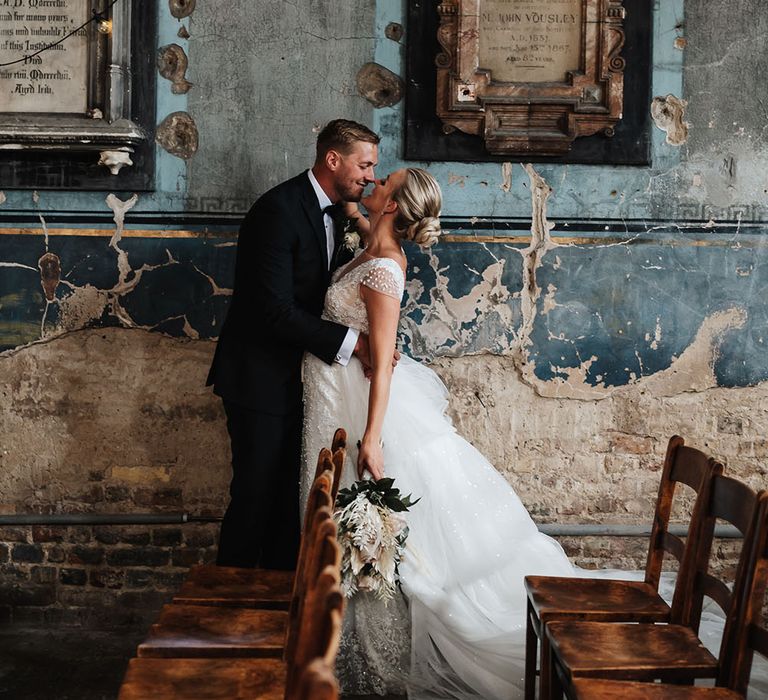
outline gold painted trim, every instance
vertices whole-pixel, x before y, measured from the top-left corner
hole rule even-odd
[[[121,237],[136,238],[203,238],[228,236],[229,231],[213,234],[208,232],[184,230],[142,229],[136,229],[124,228]],[[116,228],[106,229],[84,228],[62,228],[48,227],[48,236],[77,236],[100,237],[113,237]],[[0,228],[0,235],[29,235],[44,236],[44,231],[40,228]],[[236,234],[236,229],[232,229],[232,234]]]

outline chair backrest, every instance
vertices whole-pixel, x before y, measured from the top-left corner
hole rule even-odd
[[[678,560],[679,564],[675,597],[678,603],[687,579],[691,574],[700,531],[702,509],[714,474],[723,472],[723,466],[695,448],[685,447],[683,438],[674,435],[669,441],[664,461],[654,516],[645,573],[645,581],[658,590],[665,554],[669,554]],[[683,483],[697,494],[691,513],[685,544],[681,538],[669,532],[669,524],[677,485]]]
[[[768,491],[761,491],[757,496],[756,515],[751,524],[751,530],[745,537],[733,593],[738,599],[734,606],[735,611],[727,617],[720,652],[717,685],[726,687],[746,695],[755,650],[768,659],[768,632],[764,615],[765,592],[768,581]],[[750,552],[745,552],[751,539]]]
[[[335,432],[332,442],[331,451],[335,453],[338,449],[342,448],[346,448],[347,444],[347,434],[344,428],[338,428]]]
[[[333,486],[333,477],[330,471],[324,470],[317,476],[313,482],[307,502],[303,524],[296,570],[296,574],[294,578],[294,597],[297,585],[301,579],[303,567],[306,560],[308,543],[310,538],[310,534],[315,522],[315,514],[323,508],[331,509],[333,505],[331,494]]]
[[[317,582],[322,571],[328,566],[336,566],[340,568],[341,552],[337,537],[337,527],[329,507],[323,507],[316,513],[314,526],[309,537],[304,564],[301,571],[297,571],[292,598],[290,603],[288,625],[286,631],[286,639],[284,647],[284,657],[286,661],[290,660],[295,652],[298,632],[303,614],[303,607],[306,602],[308,593]]]
[[[322,658],[317,658],[309,664],[301,675],[299,682],[298,695],[299,700],[339,700],[339,686],[334,674],[333,667]]]
[[[679,599],[677,589],[670,619],[672,623],[686,625],[698,632],[704,600],[707,596],[722,609],[726,616],[726,633],[730,621],[737,612],[737,606],[740,602],[737,586],[743,584],[753,544],[754,525],[758,504],[758,494],[744,483],[736,479],[717,474],[713,478],[701,517],[701,531],[691,574],[681,588]],[[714,529],[718,520],[736,527],[743,537],[741,552],[735,576],[728,577],[726,572],[716,574],[711,571],[710,560],[713,551]]]
[[[340,487],[343,468],[346,457],[346,451],[345,447],[338,447],[333,453],[332,460],[334,468],[334,472],[333,485],[331,493],[331,497],[334,504]]]
[[[319,452],[314,478],[317,478],[323,471],[328,470],[333,471],[332,452],[328,448],[324,447]]]
[[[311,487],[306,506],[304,520],[304,531],[305,533],[312,521],[315,512],[320,508],[325,506],[330,507],[334,504],[331,495],[333,487],[333,473],[331,469],[323,469],[315,478]]]
[[[320,657],[331,666],[337,654],[340,640],[344,603],[344,598],[340,588],[340,549],[337,548],[338,556],[334,563],[325,567],[315,583],[308,590],[303,605],[294,653],[287,660],[288,667],[285,700],[292,700],[299,697],[300,678],[313,659]]]

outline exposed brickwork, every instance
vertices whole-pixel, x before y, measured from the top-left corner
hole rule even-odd
[[[147,624],[153,620],[160,606],[169,600],[184,578],[189,566],[213,561],[218,525],[193,523],[167,526],[103,526],[0,528],[0,577],[0,621],[48,622],[67,625],[124,625]]]

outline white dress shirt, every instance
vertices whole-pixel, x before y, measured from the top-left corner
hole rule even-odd
[[[355,329],[349,328],[344,340],[335,357],[335,361],[343,366],[347,365],[353,353],[359,335],[359,331]],[[335,237],[335,224],[328,213],[323,213],[323,219],[325,228],[327,249],[328,269],[330,269],[331,261],[333,256]],[[308,169],[308,175],[309,179],[318,200],[321,211],[327,207],[333,204],[316,179],[311,169]]]

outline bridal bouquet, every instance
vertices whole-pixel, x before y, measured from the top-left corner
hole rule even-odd
[[[398,567],[409,531],[403,513],[420,500],[412,501],[410,496],[401,497],[399,489],[393,487],[394,479],[384,478],[379,480],[359,480],[349,488],[340,490],[337,497],[335,517],[338,527],[338,536],[342,551],[342,590],[349,599],[358,591],[370,591],[379,599],[387,601],[395,595],[398,578]]]

